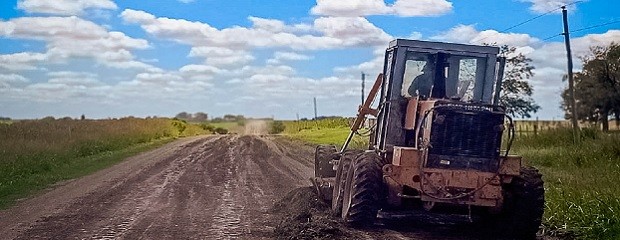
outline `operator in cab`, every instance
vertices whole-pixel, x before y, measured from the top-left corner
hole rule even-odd
[[[422,70],[422,74],[416,76],[409,87],[408,92],[410,96],[419,96],[422,98],[426,98],[430,97],[433,84],[433,73],[432,64],[428,60],[424,66]]]

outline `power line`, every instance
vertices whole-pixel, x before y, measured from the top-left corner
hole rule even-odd
[[[490,35],[481,39],[479,39],[473,42],[473,43],[480,42],[496,34],[503,33],[510,30],[523,25],[527,23],[531,22],[537,19],[549,14],[562,8],[562,7],[566,7],[582,2],[581,0],[579,1],[575,1],[571,3],[567,4],[563,6],[558,7],[541,14],[517,24],[498,32],[492,35]]]
[[[574,30],[570,31],[569,32],[569,33],[573,33],[587,30],[603,26],[612,25],[610,24],[620,23],[620,20],[615,20],[610,22],[594,25],[590,26]],[[543,42],[563,35],[563,33],[559,33],[548,37],[541,40]]]
[[[581,29],[577,29],[569,32],[570,33],[578,32],[595,28],[603,26],[610,25],[616,23],[620,23],[620,20],[617,20],[613,21],[601,24],[591,26],[582,28]]]
[[[561,33],[554,35],[546,38],[540,41],[544,42],[553,38],[554,38],[564,35]]]

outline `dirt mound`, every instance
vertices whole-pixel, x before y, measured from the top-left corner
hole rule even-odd
[[[275,230],[275,233],[278,239],[352,239],[352,236],[344,230],[342,224],[329,216],[330,212],[329,206],[321,200],[319,198],[313,187],[301,187],[291,191],[282,199],[274,204],[272,212],[281,219]]]

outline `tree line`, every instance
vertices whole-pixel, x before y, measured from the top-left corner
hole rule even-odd
[[[612,43],[607,46],[595,46],[590,48],[590,52],[587,56],[581,57],[583,64],[583,70],[574,74],[575,86],[574,93],[577,105],[577,119],[579,120],[602,125],[603,131],[609,131],[609,120],[612,116],[616,121],[616,125],[620,124],[620,45],[617,43]],[[562,107],[565,112],[565,118],[570,119],[573,115],[570,108],[570,101],[567,88],[562,92]]]

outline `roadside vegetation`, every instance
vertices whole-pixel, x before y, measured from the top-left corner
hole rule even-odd
[[[287,136],[315,144],[324,144],[335,145],[340,148],[345,141],[350,131],[350,118],[335,117],[337,118],[325,118],[318,120],[287,121],[283,122],[284,128],[285,126],[283,133]],[[368,144],[368,137],[356,134],[353,138],[350,144],[350,148],[359,149],[367,148]],[[362,133],[366,131],[362,129],[358,132]]]
[[[578,144],[573,144],[573,136],[570,129],[557,129],[543,132],[541,134],[518,137],[515,143],[515,152],[527,159],[529,164],[539,168],[545,181],[546,195],[546,207],[544,221],[545,229],[549,235],[565,235],[585,239],[620,239],[620,186],[617,182],[620,178],[620,135],[616,133],[603,133],[597,130],[584,129],[582,139]]]
[[[620,132],[606,133],[591,129],[584,129],[582,135],[582,141],[574,145],[572,131],[568,128],[563,128],[564,123],[558,122],[547,125],[556,127],[546,127],[536,134],[531,133],[518,135],[514,143],[511,153],[522,155],[526,160],[526,164],[537,167],[543,174],[546,191],[546,206],[543,224],[544,228],[544,234],[562,238],[595,239],[620,239],[620,186],[617,182],[620,178]],[[347,120],[327,120],[292,122],[284,122],[286,127],[285,134],[292,138],[299,139],[315,144],[333,144],[339,146],[344,142],[349,132]],[[357,148],[366,148],[368,137],[355,136],[353,145]]]
[[[54,119],[50,117],[40,120],[26,120],[14,121],[9,124],[0,122],[0,209],[8,207],[16,200],[38,190],[60,181],[82,176],[112,165],[131,155],[159,146],[175,138],[209,133],[198,125],[185,123],[185,121],[159,118],[142,119],[134,118],[128,118],[109,120],[92,120]]]

